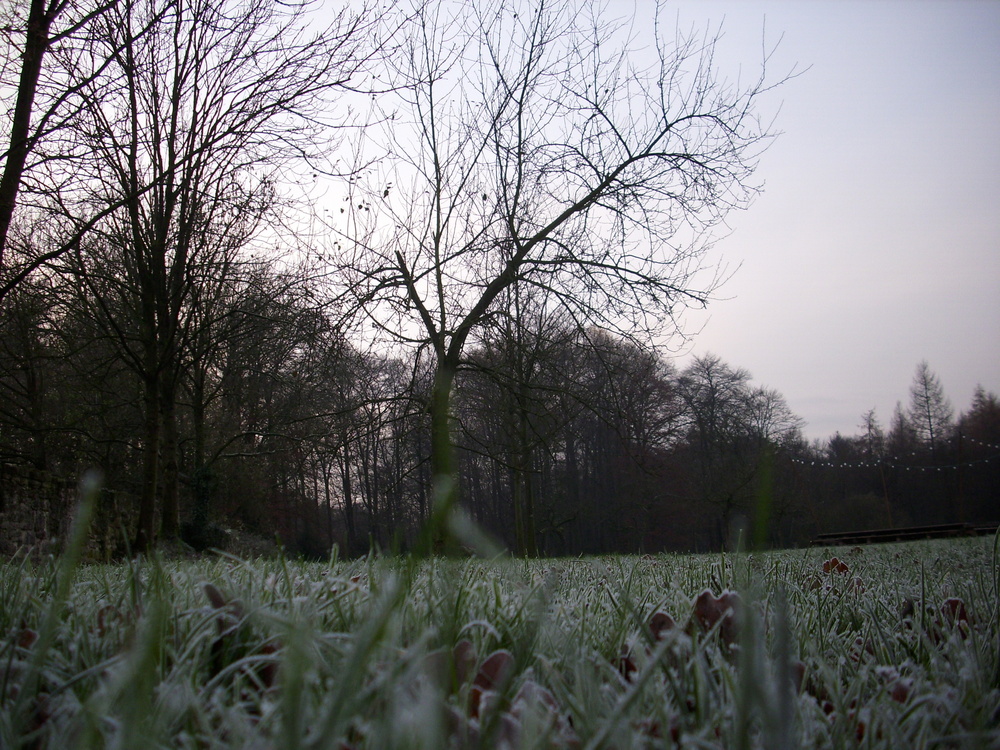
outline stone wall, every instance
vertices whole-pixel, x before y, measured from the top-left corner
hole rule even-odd
[[[70,530],[79,500],[78,483],[54,477],[46,473],[21,466],[0,465],[0,560],[22,555],[39,556],[60,551]],[[124,552],[126,534],[131,534],[137,515],[134,499],[127,495],[102,489],[95,510],[84,558],[101,561],[121,556]]]

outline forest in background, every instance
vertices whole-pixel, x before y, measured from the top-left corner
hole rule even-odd
[[[413,547],[431,518],[461,508],[506,547],[523,555],[723,548],[742,530],[769,545],[800,545],[820,531],[958,521],[996,523],[1000,470],[1000,404],[982,389],[956,418],[930,366],[920,363],[907,401],[884,427],[873,413],[863,415],[859,434],[808,444],[782,396],[713,354],[676,369],[661,344],[682,333],[683,309],[707,305],[723,279],[708,255],[728,211],[746,209],[759,188],[753,173],[773,134],[759,104],[788,77],[762,70],[739,86],[718,76],[711,62],[719,31],[656,34],[648,70],[633,64],[626,24],[604,23],[591,3],[490,10],[485,3],[416,3],[404,14],[371,7],[344,10],[317,26],[309,4],[149,0],[69,4],[32,0],[5,8],[1,93],[11,115],[0,192],[0,461],[70,477],[99,466],[109,486],[137,498],[136,549],[180,537],[196,548],[214,546],[225,527],[279,540],[291,552],[321,557],[336,543],[346,554]]]
[[[768,545],[803,545],[818,532],[963,521],[978,524],[997,523],[996,491],[1000,484],[1000,399],[980,388],[968,407],[955,417],[935,375],[924,362],[916,370],[907,406],[900,405],[885,428],[873,412],[859,416],[859,434],[808,443],[780,393],[754,383],[748,372],[707,354],[678,371],[663,355],[603,333],[576,330],[556,322],[532,331],[496,327],[472,350],[457,379],[454,407],[462,506],[485,529],[511,551],[552,555],[622,551],[707,550],[727,547],[736,527],[750,531],[762,502],[766,502]],[[431,508],[428,364],[362,354],[348,343],[296,283],[257,271],[233,296],[214,336],[191,337],[213,345],[183,370],[176,417],[181,536],[197,548],[220,543],[222,527],[274,539],[295,553],[320,556],[336,543],[344,554],[411,547]],[[139,496],[142,484],[143,397],[141,385],[90,319],[68,304],[77,294],[71,282],[52,279],[43,286],[23,287],[4,301],[5,326],[0,344],[0,458],[70,478],[90,466],[101,466],[110,486]]]

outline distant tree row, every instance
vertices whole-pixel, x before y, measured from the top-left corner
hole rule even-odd
[[[308,2],[130,0],[71,3],[28,0],[4,6],[1,96],[11,113],[0,186],[0,459],[70,476],[98,465],[112,487],[133,493],[138,519],[130,540],[135,551],[180,537],[210,547],[222,526],[237,524],[303,553],[321,554],[335,542],[352,555],[374,546],[442,550],[455,543],[460,509],[510,549],[523,554],[724,546],[740,528],[757,543],[792,543],[837,518],[829,508],[881,498],[889,522],[930,517],[947,506],[975,518],[988,483],[978,469],[948,470],[958,483],[915,489],[896,476],[903,455],[935,467],[971,465],[986,439],[979,425],[995,397],[984,393],[958,432],[930,370],[883,440],[872,414],[864,443],[880,457],[881,496],[858,476],[841,498],[812,466],[855,438],[809,447],[782,396],[713,356],[700,357],[678,373],[655,345],[678,334],[685,307],[706,305],[722,279],[707,261],[716,228],[758,192],[753,173],[772,135],[759,103],[783,79],[769,76],[765,53],[759,75],[728,82],[713,65],[718,33],[675,32],[654,17],[640,27],[606,17],[597,3],[415,2],[403,11],[361,6],[320,19]],[[651,33],[640,61],[634,29]]]
[[[778,393],[751,385],[749,374],[710,356],[697,359],[681,373],[653,352],[598,330],[580,330],[536,307],[518,321],[503,315],[493,320],[458,371],[453,410],[462,504],[473,518],[510,548],[528,554],[719,544],[729,523],[752,503],[762,462],[778,449],[802,450],[799,423]],[[433,388],[433,363],[364,354],[352,347],[307,292],[308,284],[259,263],[243,267],[204,317],[192,322],[182,350],[172,422],[169,465],[176,482],[178,521],[190,543],[209,545],[213,526],[236,523],[257,534],[278,533],[289,547],[318,554],[335,542],[354,554],[371,546],[411,546],[431,510],[431,435],[428,408]],[[85,289],[55,276],[42,284],[22,285],[3,302],[6,326],[0,344],[0,458],[63,475],[100,465],[113,485],[140,495],[146,479],[147,393],[107,330],[97,322]],[[160,502],[159,523],[172,505]]]
[[[898,407],[888,432],[869,411],[860,435],[806,444],[800,424],[779,393],[753,383],[749,373],[710,355],[695,358],[681,371],[654,351],[595,329],[583,330],[523,299],[520,318],[498,315],[476,342],[457,374],[453,408],[461,504],[478,524],[511,550],[526,554],[717,548],[732,545],[739,530],[765,544],[803,544],[819,531],[949,521],[996,522],[995,491],[1000,485],[1000,400],[979,388],[968,410],[954,419],[938,381],[925,363],[918,368],[908,408]],[[372,547],[410,549],[432,510],[431,435],[429,413],[434,363],[361,353],[349,343],[300,278],[258,262],[244,266],[186,339],[173,418],[179,527],[188,543],[201,547],[219,543],[219,529],[228,525],[280,540],[291,550],[320,556],[334,544],[353,555]],[[96,324],[84,289],[53,276],[44,283],[23,285],[3,302],[6,325],[0,343],[0,458],[68,476],[96,464],[114,486],[140,495],[144,483],[145,391],[105,329]],[[941,418],[924,430],[918,425],[930,413]]]
[[[818,517],[825,527],[845,530],[955,522],[994,526],[1000,519],[1000,505],[995,501],[1000,484],[1000,402],[997,395],[978,386],[968,409],[956,417],[940,381],[925,361],[917,365],[906,409],[898,402],[887,430],[882,427],[873,409],[862,416],[860,434],[848,437],[837,434],[823,444],[814,445],[812,467],[817,476],[814,490],[825,511]]]

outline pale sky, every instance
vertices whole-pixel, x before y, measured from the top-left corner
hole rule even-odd
[[[762,39],[781,42],[771,64],[775,75],[797,66],[810,69],[771,97],[782,135],[762,158],[758,174],[767,186],[750,210],[730,216],[731,233],[716,249],[730,267],[743,264],[704,315],[689,315],[693,327],[704,326],[689,352],[714,352],[730,365],[749,369],[755,381],[778,390],[807,425],[804,432],[809,439],[857,433],[861,415],[873,406],[886,427],[898,400],[906,406],[916,365],[925,358],[942,383],[957,413],[969,407],[976,383],[1000,394],[1000,2],[989,0],[787,0],[777,1],[669,0],[664,17],[686,26],[724,21],[719,63],[736,73],[759,60]],[[611,0],[614,15],[637,8],[631,0]]]

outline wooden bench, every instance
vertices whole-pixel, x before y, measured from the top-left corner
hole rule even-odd
[[[983,527],[983,531],[967,523],[952,523],[935,525],[886,529],[825,533],[817,535],[811,542],[813,546],[907,541],[921,539],[974,536],[987,533],[995,533],[996,527]]]

